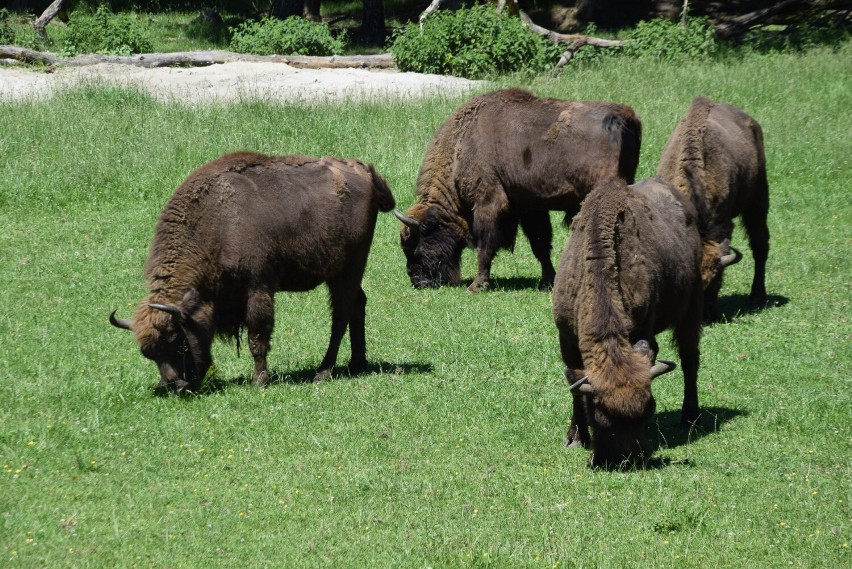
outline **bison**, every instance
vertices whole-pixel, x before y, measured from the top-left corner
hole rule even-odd
[[[656,409],[651,387],[651,379],[674,368],[672,362],[655,361],[658,346],[654,335],[666,329],[673,329],[685,380],[682,421],[688,425],[698,418],[697,376],[699,364],[699,340],[701,332],[703,284],[701,275],[702,247],[694,207],[668,183],[655,177],[629,186],[622,180],[613,178],[600,183],[585,200],[573,223],[555,280],[552,305],[567,380],[572,384],[573,414],[565,443],[568,447],[592,446],[592,465],[614,467],[635,463],[644,453],[644,429]],[[723,265],[733,261],[732,254],[718,260]]]
[[[466,245],[478,250],[478,272],[468,291],[488,289],[491,263],[499,248],[512,249],[520,224],[542,269],[541,288],[551,287],[555,273],[551,258],[552,228],[548,211],[563,210],[568,220],[577,212],[582,199],[598,181],[615,175],[632,183],[637,166],[641,141],[641,123],[633,109],[625,105],[603,102],[578,102],[536,97],[523,89],[504,89],[476,97],[460,106],[439,128],[428,147],[416,184],[417,201],[404,214],[394,211],[403,224],[400,239],[412,285],[418,288],[460,284],[460,257]]]
[[[332,319],[330,343],[314,380],[329,378],[348,324],[351,346],[350,372],[355,373],[366,367],[365,326],[366,297],[361,285],[379,211],[390,211],[396,203],[386,182],[372,166],[356,160],[305,156],[270,156],[246,152],[225,155],[196,169],[177,189],[159,217],[145,270],[150,293],[139,305],[132,320],[116,319],[114,310],[109,321],[116,327],[132,330],[144,356],[158,365],[161,390],[197,391],[212,365],[211,347],[214,335],[238,341],[242,328],[246,328],[250,351],[254,359],[253,384],[262,386],[268,383],[267,355],[274,323],[274,294],[278,291],[308,291],[325,282],[329,290]]]
[[[762,129],[756,121],[736,107],[717,103],[699,96],[692,103],[686,115],[668,140],[658,167],[657,176],[667,180],[692,201],[698,213],[701,236],[710,257],[709,264],[716,254],[712,244],[723,243],[731,238],[734,218],[740,216],[748,237],[754,260],[754,273],[750,295],[751,305],[760,305],[766,302],[765,271],[769,248],[769,233],[767,225],[769,198]],[[705,317],[711,321],[717,318],[717,300],[722,282],[722,272],[718,271],[707,287],[705,294]]]

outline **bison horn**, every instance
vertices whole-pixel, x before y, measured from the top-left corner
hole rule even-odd
[[[574,392],[578,392],[591,395],[595,393],[594,389],[589,382],[588,376],[583,376],[582,378],[571,384],[570,383],[569,389],[572,393]],[[568,377],[566,369],[566,380]]]
[[[117,319],[115,316],[117,310],[113,310],[109,317],[109,323],[116,327],[123,329],[132,330],[132,321],[125,319]]]
[[[657,377],[673,370],[676,368],[676,363],[669,361],[660,359],[650,370],[650,376],[652,380]]]
[[[723,268],[737,263],[741,260],[742,256],[741,252],[737,249],[731,246],[729,250],[733,252],[720,256],[720,263]]]
[[[183,319],[183,314],[180,308],[173,305],[166,305],[153,303],[149,303],[148,307],[166,312],[180,319]]]
[[[419,229],[420,222],[405,215],[397,209],[393,209],[393,214],[397,219],[410,228],[415,229]]]

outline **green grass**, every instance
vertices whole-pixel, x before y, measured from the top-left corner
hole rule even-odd
[[[771,187],[769,293],[778,305],[753,314],[744,310],[751,274],[750,254],[728,274],[720,301],[727,321],[705,329],[699,391],[704,414],[699,428],[687,433],[677,427],[682,388],[679,370],[654,383],[659,412],[650,433],[656,459],[647,471],[591,472],[587,453],[560,447],[570,411],[548,296],[533,289],[539,271],[526,243],[495,259],[493,292],[471,296],[460,287],[416,292],[408,284],[393,216],[380,216],[366,279],[369,374],[315,385],[308,381],[324,353],[330,325],[324,290],[279,296],[270,365],[276,381],[263,392],[248,385],[252,367],[248,351],[217,343],[213,353],[220,373],[212,393],[188,398],[153,396],[157,370],[139,354],[131,336],[106,323],[112,308],[127,316],[144,293],[142,268],[157,215],[175,187],[195,166],[233,149],[354,156],[372,162],[387,177],[402,208],[411,204],[417,170],[433,130],[463,99],[291,106],[256,102],[191,108],[160,103],[134,91],[97,87],[62,93],[49,102],[0,103],[0,444],[0,565],[11,567],[247,566],[334,567],[843,567],[850,563],[850,237],[849,44],[841,50],[676,66],[623,60],[571,70],[562,78],[532,82],[538,95],[628,102],[642,115],[645,134],[639,176],[651,176],[665,140],[696,94],[740,105],[764,126]],[[463,266],[465,278],[474,276],[474,256],[468,251]],[[554,254],[556,259],[568,234],[559,229]],[[662,336],[662,357],[677,358]],[[738,230],[734,243],[748,248]]]

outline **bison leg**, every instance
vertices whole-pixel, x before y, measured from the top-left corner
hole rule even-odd
[[[331,308],[331,335],[327,351],[314,378],[315,383],[329,379],[336,361],[340,345],[347,328],[351,322],[350,333],[350,339],[352,346],[352,364],[363,369],[366,364],[364,329],[364,317],[366,302],[366,298],[360,286],[360,282],[364,270],[342,270],[344,277],[328,282]],[[353,287],[353,276],[356,283]]]
[[[700,299],[699,302],[692,302],[683,321],[677,325],[674,331],[674,338],[678,348],[684,379],[684,395],[682,407],[681,424],[689,427],[697,422],[699,414],[699,408],[697,388],[697,380],[700,356],[699,345],[701,330]],[[697,300],[701,298],[700,292],[696,291],[695,296]]]
[[[494,192],[488,192],[489,195],[499,196],[485,203],[476,204],[473,214],[473,234],[478,254],[478,271],[474,281],[468,288],[468,292],[478,292],[489,288],[490,273],[492,262],[502,244],[501,225],[501,218],[508,208],[508,202],[502,189],[498,187]]]
[[[583,396],[575,393],[572,398],[572,415],[569,427],[563,445],[570,448],[586,448],[590,446],[591,440],[586,419]],[[574,370],[583,368],[582,357],[578,347],[577,338],[572,334],[560,330],[559,339],[562,358],[568,369]]]
[[[748,237],[754,261],[754,275],[749,300],[754,307],[765,304],[767,298],[765,284],[765,272],[769,249],[769,232],[767,224],[768,206],[768,189],[765,172],[763,172],[758,183],[760,187],[755,198],[755,203],[742,214],[743,225]]]
[[[564,446],[568,448],[587,448],[591,446],[591,438],[589,432],[585,414],[585,405],[583,399],[584,395],[573,395],[573,405],[572,416],[568,431],[564,440]]]
[[[247,302],[246,323],[250,350],[254,360],[253,385],[260,387],[267,385],[268,380],[267,356],[270,346],[270,341],[274,325],[274,299],[273,294],[266,291],[256,291],[250,294]]]
[[[541,265],[542,274],[539,288],[544,291],[552,288],[555,276],[555,270],[551,258],[553,231],[548,210],[530,213],[520,216],[520,224],[531,245],[532,252]]]
[[[365,328],[365,317],[367,298],[362,288],[359,286],[355,300],[350,310],[349,327],[351,350],[351,356],[349,366],[349,370],[351,374],[356,374],[364,370],[367,366],[366,351]]]

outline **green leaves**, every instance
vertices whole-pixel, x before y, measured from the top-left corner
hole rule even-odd
[[[703,18],[691,18],[686,26],[667,20],[659,18],[639,22],[631,34],[629,40],[625,45],[624,54],[632,56],[648,56],[667,61],[676,61],[686,59],[700,59],[707,58],[715,53],[718,47],[713,26],[710,19]]]
[[[86,53],[93,53],[125,56],[137,53],[152,52],[153,42],[145,25],[134,14],[114,14],[102,4],[92,16],[78,10],[71,14],[61,51],[63,55],[71,56]]]
[[[327,24],[311,22],[299,17],[292,17],[284,20],[268,18],[257,21],[249,21],[231,29],[232,35],[230,49],[236,52],[263,55],[279,54],[284,55],[313,55],[324,56],[342,54],[348,39],[345,33],[333,37]]]
[[[439,11],[430,16],[424,23],[422,30],[417,24],[411,23],[396,34],[390,50],[400,70],[425,73],[448,74],[471,78],[481,78],[517,72],[540,73],[554,66],[560,52],[556,45],[528,30],[518,19],[496,11],[493,6],[486,4],[456,11]]]

